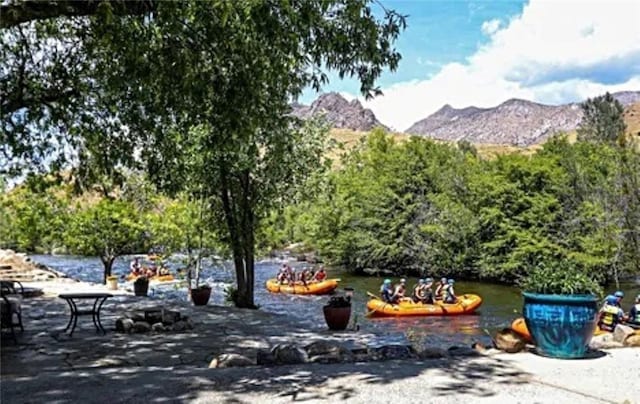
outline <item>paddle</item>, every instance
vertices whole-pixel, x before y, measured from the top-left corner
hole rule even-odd
[[[368,297],[378,300],[382,300],[380,297],[372,293],[367,291],[366,293]],[[366,311],[368,312],[364,315],[368,317],[375,313],[379,311],[378,309],[372,309],[374,310]],[[384,302],[386,303],[382,306],[382,309],[384,309],[388,303]]]

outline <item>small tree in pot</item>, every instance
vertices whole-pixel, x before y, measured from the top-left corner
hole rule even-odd
[[[598,296],[602,290],[598,282],[588,274],[576,263],[569,260],[559,260],[541,264],[532,271],[522,284],[524,291],[524,303],[523,312],[526,324],[539,354],[559,358],[580,358],[585,356],[596,326],[598,311]]]

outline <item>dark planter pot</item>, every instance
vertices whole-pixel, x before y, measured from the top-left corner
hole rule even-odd
[[[211,287],[202,287],[191,290],[191,295],[194,305],[199,306],[207,305],[211,295]]]
[[[141,283],[143,282],[134,282],[134,292],[135,296],[147,296],[148,292],[149,283],[147,282]]]
[[[338,307],[324,306],[323,309],[325,320],[330,330],[335,330],[337,331],[346,329],[348,325],[350,318],[351,311],[351,307]]]
[[[529,293],[523,293],[524,299],[523,313],[527,327],[537,348],[538,353],[545,356],[568,359],[585,357],[588,350],[588,345],[593,335],[597,319],[598,307],[597,298],[592,295],[553,295]]]

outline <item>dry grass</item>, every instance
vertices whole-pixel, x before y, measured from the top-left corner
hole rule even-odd
[[[543,147],[543,143],[522,147],[510,145],[490,144],[473,144],[482,158],[493,159],[500,155],[518,153],[525,155],[533,155]],[[330,135],[335,140],[343,145],[343,149],[333,149],[327,154],[336,163],[340,155],[353,149],[358,143],[362,139],[368,135],[368,132],[358,131],[354,131],[346,129],[332,129]],[[624,114],[624,119],[627,126],[627,133],[634,138],[640,147],[640,103],[636,103],[626,108]],[[409,139],[412,135],[401,133],[392,133],[393,139],[400,142]],[[568,140],[572,143],[576,141],[577,137],[577,131],[572,131],[567,134]],[[433,140],[437,142],[448,143],[445,141]]]

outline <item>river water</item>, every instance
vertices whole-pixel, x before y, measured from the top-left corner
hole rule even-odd
[[[490,340],[488,334],[509,325],[513,319],[520,316],[523,303],[520,290],[515,287],[475,282],[456,282],[456,294],[473,293],[482,296],[483,303],[478,312],[472,315],[444,317],[366,318],[366,291],[377,293],[382,278],[355,276],[345,271],[329,270],[329,277],[341,278],[339,291],[344,287],[351,287],[355,289],[352,315],[362,331],[374,333],[385,343],[407,343],[407,336],[421,339],[426,345],[445,347],[453,345],[468,345],[476,341],[488,344]],[[297,296],[269,293],[264,286],[267,279],[274,277],[282,262],[275,259],[257,262],[255,270],[255,300],[262,310],[287,315],[309,328],[326,329],[321,307],[329,300],[327,296]],[[68,275],[72,278],[99,284],[102,280],[103,267],[99,259],[90,257],[39,255],[32,255],[32,259]],[[226,305],[224,289],[234,282],[234,272],[231,263],[214,264],[205,263],[200,282],[208,283],[214,289],[209,304]],[[155,299],[176,299],[187,300],[186,283],[150,286],[150,296]],[[634,297],[640,293],[640,286],[637,282],[624,284],[620,287],[625,293],[623,307],[626,311],[631,305]],[[114,264],[114,274],[120,276],[128,273],[130,257],[120,257]],[[169,262],[169,268],[173,270],[181,266],[178,262]],[[409,288],[415,283],[415,279],[409,279]],[[613,287],[606,292],[613,293]]]

